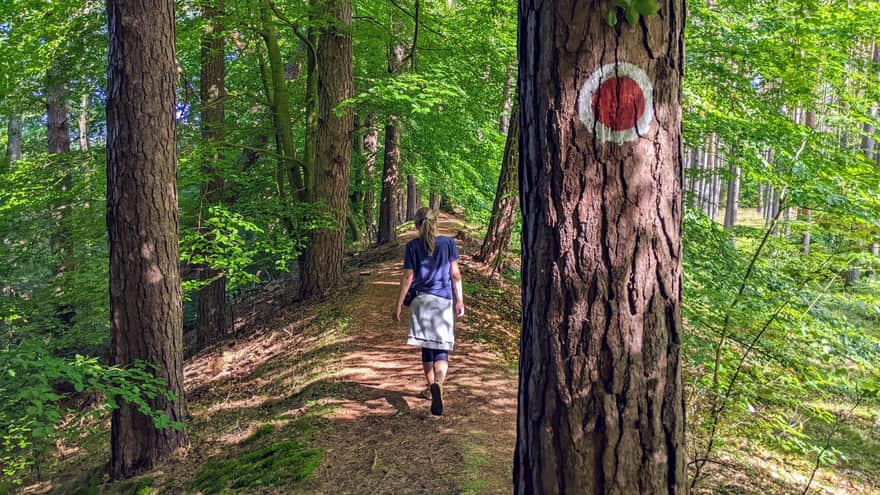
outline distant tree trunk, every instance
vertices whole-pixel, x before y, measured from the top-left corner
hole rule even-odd
[[[507,136],[505,150],[491,216],[486,235],[476,259],[493,267],[498,268],[503,261],[504,256],[509,246],[514,225],[516,221],[517,205],[519,200],[518,189],[519,147],[519,115],[515,106],[511,114],[511,123]]]
[[[430,198],[429,202],[430,204],[430,208],[435,211],[439,211],[440,207],[440,195],[436,190],[432,190],[430,194]]]
[[[124,367],[141,360],[157,365],[157,376],[166,381],[173,400],[162,395],[147,400],[151,408],[165,413],[172,422],[181,422],[184,415],[182,317],[181,290],[178,265],[178,211],[175,130],[175,91],[176,70],[173,0],[142,0],[136,5],[120,0],[107,0],[109,52],[107,114],[107,217],[110,263],[111,364]],[[153,467],[162,459],[184,444],[183,430],[156,427],[151,418],[139,412],[137,406],[117,398],[119,408],[112,413],[110,474],[113,479],[128,477]]]
[[[763,183],[759,183],[758,185],[757,204],[756,209],[758,214],[764,214],[764,209],[765,203],[764,198],[766,193],[765,192],[766,187]]]
[[[382,244],[396,241],[397,213],[397,184],[399,172],[400,147],[400,137],[398,120],[393,117],[385,129],[384,162],[381,196],[378,243]]]
[[[336,228],[315,230],[310,234],[308,247],[301,257],[300,298],[308,298],[323,295],[341,280],[342,276],[345,234],[345,224],[349,198],[348,193],[354,119],[351,107],[347,107],[339,114],[335,109],[354,94],[351,27],[352,19],[352,0],[322,0],[321,8],[324,15],[333,20],[321,29],[318,46],[318,99],[319,103],[314,190],[314,197],[325,202],[335,217]]]
[[[876,131],[874,123],[878,115],[878,105],[875,103],[870,106],[870,118],[863,125],[863,130],[864,134],[862,142],[862,150],[868,160],[874,160],[875,156],[875,140],[874,135]],[[872,62],[875,64],[880,63],[880,49],[875,40],[872,44]]]
[[[521,0],[519,7],[520,172],[523,219],[523,304],[517,432],[514,466],[514,492],[520,494],[683,494],[687,491],[684,434],[684,401],[679,354],[681,342],[681,80],[683,68],[684,4],[678,0],[660,0],[660,14],[641,18],[641,27],[630,27],[622,18],[617,27],[608,27],[605,14],[610,3],[597,0]],[[644,103],[646,96],[630,85],[627,91],[597,88],[598,98],[579,101],[579,93],[595,70],[621,59],[644,71],[646,79],[653,83],[653,106]],[[655,109],[654,115],[632,140],[617,144],[611,134],[581,121],[578,110],[607,119],[616,127],[648,109]],[[601,94],[622,95],[601,103]]]
[[[89,131],[88,113],[89,103],[89,94],[86,92],[81,95],[78,122],[79,144],[79,148],[81,151],[85,151],[89,149],[89,141],[88,137]]]
[[[715,157],[713,169],[712,196],[711,194],[710,212],[709,217],[714,221],[717,216],[720,206],[721,182],[721,172],[723,165],[723,160],[716,138],[714,146],[715,150]]]
[[[66,195],[71,186],[71,178],[68,167],[61,156],[69,152],[71,148],[70,129],[69,130],[70,117],[68,106],[68,83],[53,62],[53,66],[49,69],[46,80],[47,136],[47,148],[54,166],[63,171],[59,185],[60,200],[53,202],[52,209],[53,217],[57,222],[50,239],[51,248],[60,261],[53,282],[56,301],[56,313],[62,324],[66,326],[71,324],[75,315],[74,309],[67,298],[67,274],[73,270],[73,251],[72,228]]]
[[[225,36],[222,21],[225,9],[225,0],[204,0],[202,4],[202,17],[206,24],[202,37],[201,48],[200,98],[202,107],[200,113],[201,132],[204,143],[211,151],[202,167],[208,181],[202,185],[201,195],[205,204],[217,204],[225,201],[225,186],[223,177],[218,167],[222,159],[219,147],[224,138],[225,100]],[[199,290],[198,300],[196,334],[196,347],[200,349],[220,339],[225,333],[230,324],[229,311],[226,296],[226,279],[224,273],[209,266],[203,266],[200,271],[200,279],[208,283]]]
[[[68,93],[68,87],[67,82],[62,80],[53,69],[48,76],[46,93],[47,97],[47,130],[48,152],[52,154],[60,154],[70,152],[69,120],[70,120],[67,101]]]
[[[418,208],[418,202],[415,177],[411,175],[407,175],[406,205],[405,221],[411,221],[414,219],[415,213]]]
[[[385,129],[383,175],[382,186],[380,198],[380,215],[379,222],[378,243],[382,244],[396,241],[396,228],[399,223],[398,214],[399,209],[398,200],[398,186],[400,154],[400,121],[398,116],[391,115]],[[405,46],[401,42],[388,49],[387,58],[388,71],[391,76],[398,74],[402,68],[405,55]]]
[[[504,86],[503,95],[504,98],[502,110],[499,120],[499,129],[500,133],[505,135],[508,134],[512,117],[512,106],[513,91],[515,83],[515,74],[513,66],[508,66],[507,72],[508,76]]]
[[[366,191],[364,197],[364,208],[363,212],[367,239],[373,242],[376,238],[376,225],[374,212],[375,200],[374,181],[375,183],[375,168],[377,156],[378,144],[378,128],[376,124],[376,115],[371,113],[368,118],[366,126],[366,131],[363,137],[363,150],[365,157],[365,173]]]
[[[406,191],[406,185],[400,184],[397,189],[395,193],[396,201],[396,224],[399,225],[407,221],[406,216],[406,206],[407,202]]]
[[[319,71],[321,62],[318,55],[307,51],[310,55],[306,64],[307,70],[305,100],[304,99],[306,123],[303,166],[304,192],[300,195],[301,199],[314,202],[317,198],[313,196],[317,171],[317,154],[319,126],[322,124],[319,122],[321,81]],[[308,2],[311,7],[309,11],[311,16],[307,36],[312,46],[318,49],[320,32],[317,25],[324,21],[319,21],[313,17],[319,7],[317,3],[324,0],[311,0]]]
[[[695,172],[693,180],[691,203],[692,208],[696,209],[700,209],[702,204],[702,192],[705,181],[705,154],[706,156],[705,148],[701,146],[698,148],[694,158],[693,168]]]
[[[309,182],[304,169],[299,169],[295,162],[296,153],[291,126],[289,97],[286,84],[285,67],[282,59],[275,26],[271,11],[271,6],[269,0],[260,0],[261,31],[267,50],[269,61],[269,72],[271,83],[271,102],[275,133],[277,151],[279,156],[276,169],[276,182],[282,203],[287,207],[293,198],[303,199],[307,192],[305,185]],[[286,181],[290,183],[292,191],[288,194],[285,185]],[[285,221],[289,230],[293,227],[288,217]]]
[[[801,252],[804,254],[809,254],[811,246],[811,233],[810,229],[811,215],[811,211],[808,209],[803,209],[803,219],[807,226],[802,236],[802,247]]]
[[[20,114],[13,114],[8,118],[7,137],[7,142],[6,157],[9,164],[13,164],[22,158],[22,136],[23,120]]]
[[[728,169],[728,181],[724,227],[727,230],[734,228],[736,226],[738,213],[741,176],[741,169],[737,166],[733,160],[729,160]]]

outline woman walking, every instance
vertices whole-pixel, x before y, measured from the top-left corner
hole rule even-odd
[[[408,304],[411,309],[411,314],[407,344],[421,347],[423,369],[431,399],[431,413],[438,416],[443,414],[443,383],[448,370],[448,355],[454,348],[454,315],[460,317],[465,313],[462,295],[462,280],[458,264],[459,254],[453,238],[437,235],[437,212],[428,208],[421,208],[416,212],[414,220],[420,236],[406,245],[403,269],[399,294],[393,314],[394,321],[400,321],[401,306]]]

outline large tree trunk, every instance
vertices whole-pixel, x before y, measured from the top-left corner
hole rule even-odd
[[[519,26],[521,141],[520,191],[523,216],[523,310],[517,431],[514,472],[516,494],[683,494],[686,490],[683,395],[679,354],[681,342],[681,112],[680,108],[685,6],[680,0],[660,0],[660,14],[647,16],[635,28],[621,21],[614,29],[606,23],[607,2],[596,0],[521,0]],[[616,60],[627,60],[602,72],[613,77],[617,70],[641,68],[653,86],[653,104],[624,78],[599,86],[597,99],[578,96],[592,74]],[[641,115],[648,115],[635,134],[621,136],[580,120],[579,111],[589,123],[589,113],[617,128],[632,124]]]
[[[509,246],[514,225],[516,221],[516,208],[519,200],[518,189],[519,149],[519,115],[515,106],[511,114],[511,120],[498,184],[494,201],[492,213],[486,235],[476,259],[494,267],[499,267]]]
[[[17,161],[21,159],[22,153],[22,136],[23,120],[20,114],[13,114],[8,119],[7,126],[7,142],[6,157],[9,164],[13,164]]]
[[[411,221],[414,219],[415,213],[418,208],[417,188],[416,185],[415,177],[411,175],[407,175],[406,205],[405,221]]]
[[[348,209],[348,192],[354,120],[351,108],[347,106],[340,115],[336,111],[336,106],[354,95],[351,27],[352,19],[352,0],[323,0],[322,10],[326,16],[335,21],[322,28],[318,45],[318,71],[319,101],[314,190],[314,198],[325,201],[335,219],[336,227],[329,229],[320,229],[311,233],[308,246],[301,258],[301,274],[300,297],[307,298],[322,295],[341,279],[344,250],[346,213]]]
[[[378,239],[379,244],[392,242],[396,241],[397,211],[397,186],[399,171],[400,150],[399,149],[400,143],[399,120],[393,116],[385,129],[384,159],[382,185],[380,201],[380,213]]]
[[[202,167],[208,181],[202,187],[202,196],[205,204],[216,204],[225,201],[224,181],[218,166],[223,158],[219,148],[224,136],[225,98],[225,42],[224,27],[222,23],[225,7],[225,0],[206,0],[202,6],[202,13],[206,26],[202,37],[201,56],[200,96],[202,108],[200,113],[201,131],[204,143],[211,151]],[[225,334],[230,322],[226,296],[226,279],[224,273],[205,265],[200,271],[200,279],[208,283],[199,290],[197,314],[196,343],[198,349],[216,341]]]
[[[378,146],[378,128],[376,124],[376,115],[372,112],[368,118],[362,146],[365,157],[365,182],[366,186],[363,211],[366,234],[368,241],[373,241],[376,237],[376,225],[374,212],[375,198],[374,182],[375,182],[376,163]]]
[[[174,13],[172,0],[141,0],[137,5],[121,0],[107,0],[109,47],[107,118],[108,231],[110,268],[111,364],[125,367],[139,360],[157,365],[157,376],[166,381],[174,400],[160,395],[147,401],[153,409],[164,412],[173,423],[182,421],[184,415],[182,341],[182,309],[178,262],[178,219],[174,89],[176,78]],[[112,413],[110,475],[116,480],[151,468],[185,442],[183,430],[156,427],[152,419],[138,411],[137,406],[117,398],[120,407]]]

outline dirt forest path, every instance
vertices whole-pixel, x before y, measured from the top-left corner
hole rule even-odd
[[[400,256],[393,260],[364,268],[363,279],[347,311],[351,319],[336,373],[338,384],[346,388],[345,399],[333,412],[334,427],[315,442],[327,452],[315,473],[309,492],[329,494],[398,494],[509,493],[511,489],[511,470],[515,433],[517,376],[498,357],[470,339],[480,324],[473,313],[458,321],[456,327],[456,348],[450,355],[450,370],[445,387],[446,412],[442,417],[433,417],[428,410],[430,402],[419,395],[425,386],[418,349],[405,345],[408,314],[405,307],[400,323],[391,320],[392,303],[396,299],[404,242],[415,235],[413,231],[400,242]],[[441,235],[455,235],[455,218],[443,216],[439,225]]]

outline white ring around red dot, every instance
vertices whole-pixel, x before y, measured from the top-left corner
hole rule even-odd
[[[646,134],[654,117],[653,98],[653,86],[647,74],[640,68],[632,64],[624,62],[613,64],[607,64],[596,70],[584,84],[579,92],[578,103],[578,111],[581,122],[589,129],[595,129],[596,138],[601,142],[611,141],[620,144],[634,140]],[[641,89],[644,99],[644,109],[635,126],[624,130],[615,131],[595,119],[593,107],[593,95],[601,86],[604,82],[615,77],[628,77],[635,81]]]

